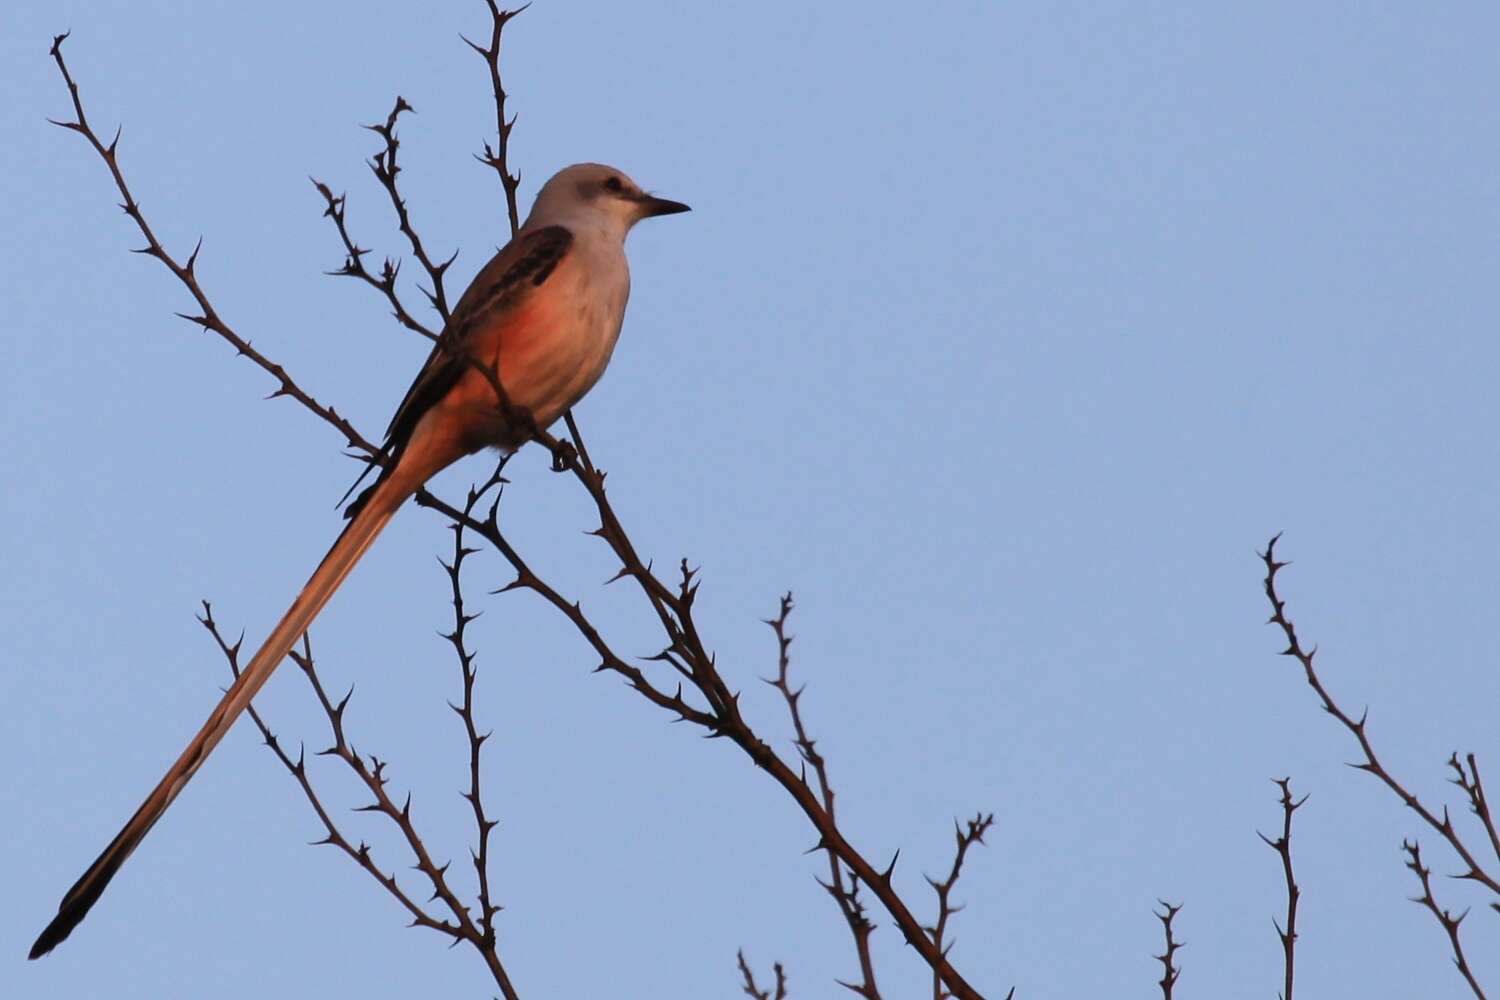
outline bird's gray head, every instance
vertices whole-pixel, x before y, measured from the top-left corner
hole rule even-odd
[[[600,164],[582,163],[564,168],[547,181],[539,193],[524,228],[533,229],[551,225],[564,225],[571,229],[601,229],[622,239],[635,223],[645,218],[689,211],[689,206],[646,193],[621,170]]]

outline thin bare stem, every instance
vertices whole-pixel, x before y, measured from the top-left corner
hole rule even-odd
[[[503,32],[507,23],[529,7],[529,3],[513,11],[502,10],[494,0],[486,0],[492,19],[490,40],[488,46],[482,46],[464,37],[464,41],[485,61],[490,78],[496,117],[496,141],[493,146],[488,142],[484,142],[482,155],[475,155],[479,160],[496,171],[503,189],[510,228],[513,237],[520,228],[517,195],[520,179],[518,174],[513,174],[508,165],[508,149],[510,136],[516,121],[515,117],[507,118],[506,104],[507,95],[503,85],[500,64]]]
[[[1314,691],[1326,712],[1340,722],[1354,737],[1365,759],[1350,766],[1374,775],[1429,826],[1440,835],[1467,866],[1467,870],[1457,877],[1477,882],[1500,896],[1500,883],[1481,867],[1477,858],[1456,831],[1445,807],[1440,818],[1392,775],[1379,760],[1367,731],[1367,710],[1356,720],[1338,705],[1322,682],[1314,666],[1318,648],[1305,649],[1294,626],[1286,614],[1286,605],[1277,592],[1277,575],[1288,563],[1276,560],[1275,547],[1280,535],[1271,539],[1261,557],[1266,569],[1264,589],[1273,611],[1268,623],[1278,625],[1288,644],[1281,654],[1296,659],[1302,666],[1307,683]]]
[[[1293,813],[1306,801],[1307,795],[1294,801],[1289,788],[1289,778],[1273,779],[1281,791],[1280,803],[1283,809],[1283,827],[1281,835],[1275,841],[1259,833],[1260,838],[1278,854],[1282,862],[1287,894],[1287,908],[1284,927],[1281,922],[1273,921],[1283,948],[1284,970],[1284,982],[1281,1000],[1293,1000],[1297,910],[1301,892],[1294,879],[1291,854],[1291,842]]]
[[[698,587],[697,574],[682,560],[678,585],[670,588],[642,561],[610,503],[604,489],[605,473],[583,457],[588,453],[575,436],[580,458],[570,468],[592,498],[601,523],[594,533],[610,546],[621,566],[618,576],[634,579],[662,623],[669,645],[655,658],[679,665],[678,676],[686,676],[708,704],[708,711],[689,716],[679,713],[680,696],[675,699],[652,687],[632,682],[635,689],[655,702],[704,727],[713,735],[729,738],[792,797],[820,835],[819,846],[837,856],[852,877],[870,889],[890,915],[906,941],[939,976],[948,990],[960,1000],[970,1000],[981,996],[952,965],[892,885],[895,858],[884,870],[876,868],[845,836],[818,793],[761,738],[740,712],[739,695],[726,684],[699,632],[693,614]],[[521,573],[512,587],[529,586],[534,574]]]
[[[312,182],[325,203],[324,216],[332,219],[345,250],[345,262],[340,268],[327,273],[336,276],[354,277],[380,292],[391,306],[393,315],[402,326],[430,340],[436,340],[439,334],[415,318],[406,307],[397,291],[397,280],[400,270],[400,262],[389,257],[385,259],[379,277],[369,271],[362,259],[371,251],[358,245],[347,230],[346,213],[346,194],[334,195],[329,187],[314,178]]]
[[[298,783],[324,828],[325,836],[314,844],[335,846],[372,876],[412,917],[412,926],[426,927],[441,932],[456,941],[462,940],[461,930],[455,923],[439,920],[432,916],[400,887],[393,873],[386,873],[377,866],[367,845],[362,841],[356,849],[334,822],[311,781],[305,766],[305,754],[299,749],[298,757],[293,760],[253,704],[247,710],[250,717],[262,734],[263,741]],[[233,675],[237,678],[240,672],[238,656],[243,640],[243,635],[231,645],[224,639],[213,617],[210,602],[202,601],[203,612],[198,618],[212,636],[228,663]],[[304,635],[302,655],[309,664],[313,662],[309,641]]]
[[[405,200],[398,187],[400,141],[397,135],[396,127],[400,114],[414,109],[400,95],[384,122],[365,126],[383,138],[384,147],[367,162],[377,180],[386,191],[396,215],[399,230],[407,239],[413,254],[425,270],[431,285],[430,289],[420,288],[445,325],[451,316],[444,286],[445,273],[457,256],[457,251],[443,262],[437,263],[430,257],[412,224]],[[393,271],[389,259],[386,263],[386,271]]]
[[[1162,991],[1163,1000],[1172,1000],[1173,990],[1182,970],[1174,964],[1176,952],[1186,945],[1174,938],[1173,922],[1183,906],[1170,904],[1163,900],[1157,900],[1164,910],[1155,914],[1162,923],[1165,939],[1165,952],[1154,957],[1163,964],[1163,977],[1157,982]]]
[[[180,317],[215,333],[277,381],[277,387],[267,398],[287,397],[295,400],[342,435],[351,448],[373,455],[377,448],[358,433],[351,424],[331,407],[320,403],[297,385],[280,365],[272,362],[236,333],[221,319],[198,282],[195,271],[202,240],[182,263],[167,252],[157,239],[126,182],[117,159],[119,130],[109,144],[104,144],[88,123],[77,87],[62,56],[62,43],[69,36],[65,33],[55,37],[50,51],[69,89],[76,118],[72,122],[55,121],[51,123],[81,134],[103,159],[123,200],[121,206],[145,238],[147,245],[134,251],[158,259],[183,285],[198,305],[199,314],[177,313]]]
[[[461,670],[463,699],[460,704],[448,703],[462,721],[468,745],[470,787],[463,795],[473,811],[476,830],[476,845],[471,854],[478,881],[479,925],[485,941],[492,947],[495,941],[494,916],[502,909],[492,901],[489,873],[489,841],[491,833],[498,823],[487,816],[482,798],[481,769],[482,750],[491,733],[479,733],[474,714],[474,692],[477,673],[474,654],[467,649],[466,628],[477,616],[466,611],[461,580],[462,565],[467,557],[479,551],[464,545],[463,525],[455,521],[450,527],[454,536],[452,562],[441,562],[450,583],[455,628],[444,636],[452,645]],[[469,492],[464,509],[465,514],[472,515],[474,508],[485,495],[503,482],[502,473],[506,460],[502,458],[487,482]]]
[[[432,899],[441,900],[452,915],[460,936],[478,951],[507,1000],[516,1000],[517,994],[498,956],[492,937],[487,938],[474,921],[469,911],[446,881],[447,862],[437,865],[412,821],[410,792],[399,806],[387,791],[386,762],[372,754],[363,755],[356,751],[346,737],[343,719],[352,691],[336,703],[330,698],[309,657],[294,650],[290,655],[309,682],[327,718],[334,743],[318,754],[340,758],[364,785],[373,799],[357,811],[381,813],[399,829],[415,861],[414,867],[424,875],[432,886]]]
[[[963,905],[951,903],[951,894],[960,877],[965,859],[970,848],[977,844],[984,844],[983,837],[994,823],[994,815],[980,813],[962,825],[954,821],[955,851],[953,863],[946,878],[940,882],[927,875],[927,881],[938,897],[939,907],[937,919],[928,930],[938,948],[946,955],[955,942],[945,940],[945,933],[950,918],[963,909]],[[948,995],[940,977],[934,975],[933,986],[933,1000],[944,1000]]]
[[[1419,844],[1414,841],[1403,841],[1402,849],[1408,856],[1406,866],[1415,873],[1422,888],[1422,895],[1411,898],[1430,912],[1443,928],[1449,939],[1453,960],[1457,968],[1478,1000],[1486,1000],[1486,996],[1467,962],[1460,939],[1460,925],[1467,915],[1468,910],[1455,916],[1439,906],[1432,893],[1430,882],[1431,871],[1423,865]]]
[[[1487,835],[1493,853],[1500,861],[1500,836],[1497,832],[1496,822],[1491,812],[1478,767],[1474,753],[1466,754],[1467,770],[1455,751],[1450,757],[1449,764],[1456,776],[1451,781],[1464,791],[1469,801],[1471,810],[1479,819]]]
[[[737,953],[738,966],[742,976],[744,993],[756,1000],[784,1000],[788,997],[784,968],[780,962],[772,964],[775,981],[774,988],[761,989],[757,983],[753,973],[746,960],[742,950]]]
[[[829,779],[826,760],[808,733],[801,714],[800,701],[804,687],[792,688],[789,677],[790,660],[789,651],[793,638],[786,630],[788,618],[794,607],[793,596],[789,593],[781,597],[778,615],[765,621],[775,632],[778,648],[778,671],[776,677],[764,679],[782,695],[794,728],[794,743],[804,764],[811,768],[816,782],[816,791],[828,816],[835,819],[835,794]],[[859,895],[860,885],[858,878],[851,873],[847,875],[838,855],[824,844],[829,870],[829,881],[818,880],[837,905],[854,941],[862,978],[860,984],[840,983],[856,993],[871,1000],[879,996],[869,938],[875,928]]]

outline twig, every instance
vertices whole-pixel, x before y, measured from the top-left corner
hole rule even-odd
[[[412,926],[426,927],[447,935],[455,941],[462,940],[461,930],[456,924],[433,917],[407,895],[399,885],[394,875],[385,873],[376,864],[368,846],[362,841],[356,849],[335,824],[312,783],[305,767],[305,754],[301,749],[295,761],[287,753],[253,704],[247,708],[249,716],[260,731],[264,742],[297,782],[325,829],[325,837],[314,844],[335,846],[371,875],[412,917]],[[198,619],[210,633],[226,659],[233,675],[237,678],[240,672],[238,656],[243,640],[243,635],[231,645],[223,638],[213,617],[210,602],[202,601],[203,612]],[[302,656],[310,666],[313,662],[308,637],[304,635]]]
[[[775,632],[778,648],[778,671],[776,677],[763,679],[781,694],[794,727],[794,743],[805,766],[802,781],[806,783],[806,766],[811,767],[823,808],[831,820],[835,817],[835,794],[828,777],[827,762],[808,733],[801,715],[800,700],[805,687],[792,688],[789,678],[791,636],[786,631],[787,620],[794,607],[792,595],[788,593],[781,598],[778,615],[765,621]],[[829,880],[818,882],[835,901],[855,943],[862,979],[858,985],[840,981],[842,985],[869,1000],[879,997],[869,939],[875,927],[868,917],[859,895],[860,881],[851,872],[847,877],[839,856],[825,844],[820,844],[826,854],[829,867]]]
[[[1287,893],[1287,909],[1284,926],[1278,921],[1272,920],[1283,948],[1284,966],[1284,984],[1280,1000],[1293,1000],[1295,946],[1297,937],[1296,924],[1300,890],[1294,879],[1291,854],[1292,815],[1307,799],[1306,795],[1294,801],[1289,788],[1289,778],[1273,779],[1281,791],[1280,803],[1283,809],[1283,828],[1280,837],[1274,840],[1258,833],[1261,839],[1279,855],[1282,863]]]
[[[780,961],[773,964],[775,980],[774,992],[769,988],[764,990],[759,987],[741,949],[737,954],[738,966],[743,979],[743,992],[756,1000],[784,1000],[788,997],[784,969]]]
[[[496,142],[493,148],[487,140],[483,146],[483,154],[475,157],[496,171],[503,189],[511,233],[515,234],[519,228],[517,195],[520,179],[518,174],[512,174],[507,163],[509,138],[516,122],[514,115],[507,121],[506,110],[507,95],[503,87],[500,65],[502,35],[506,24],[529,7],[529,3],[513,11],[502,10],[494,0],[486,0],[492,17],[491,36],[488,46],[482,46],[464,37],[464,41],[484,59],[490,76],[496,115]]]
[[[371,273],[363,263],[363,257],[371,251],[356,244],[347,229],[346,216],[346,195],[334,195],[327,185],[313,177],[312,182],[325,202],[324,215],[333,221],[345,249],[345,262],[338,270],[326,272],[331,275],[357,278],[380,292],[392,307],[393,315],[401,325],[430,340],[436,340],[439,334],[415,318],[404,305],[396,289],[401,262],[388,257],[384,260],[379,278]]]
[[[1480,820],[1487,835],[1496,858],[1500,861],[1500,836],[1497,832],[1496,822],[1491,812],[1479,772],[1475,755],[1471,753],[1466,755],[1468,768],[1466,773],[1464,765],[1459,759],[1455,751],[1450,757],[1449,764],[1456,776],[1451,781],[1466,793],[1472,811]],[[1490,904],[1499,910],[1500,904]]]
[[[317,674],[312,659],[294,650],[290,655],[308,680],[327,718],[334,743],[318,755],[338,757],[358,777],[372,796],[372,801],[356,811],[382,813],[399,829],[415,861],[414,867],[426,877],[433,889],[432,899],[440,899],[453,915],[460,937],[468,942],[479,952],[507,1000],[516,1000],[517,994],[498,956],[492,937],[487,937],[474,922],[469,911],[445,880],[449,863],[436,864],[414,825],[411,816],[411,796],[408,792],[402,804],[398,806],[386,789],[389,780],[384,773],[389,763],[373,755],[362,756],[348,741],[343,726],[343,717],[353,690],[335,704],[328,694]]]
[[[1288,563],[1275,559],[1275,547],[1280,534],[1270,540],[1261,558],[1266,567],[1265,592],[1273,608],[1269,623],[1277,625],[1289,643],[1281,655],[1293,657],[1301,664],[1307,682],[1317,695],[1325,711],[1336,719],[1353,735],[1365,757],[1364,761],[1350,765],[1374,775],[1427,824],[1442,837],[1467,866],[1467,871],[1457,876],[1480,883],[1500,896],[1500,883],[1481,867],[1474,855],[1456,831],[1445,806],[1441,819],[1387,771],[1377,757],[1367,733],[1367,709],[1356,721],[1338,705],[1323,684],[1313,665],[1318,649],[1305,649],[1300,642],[1296,629],[1285,613],[1285,603],[1279,596],[1276,586],[1276,576]]]
[[[444,286],[444,274],[457,257],[457,251],[442,263],[435,263],[427,253],[419,236],[412,226],[405,200],[399,192],[397,178],[401,168],[397,163],[400,142],[396,132],[396,125],[401,113],[414,110],[399,94],[385,122],[364,126],[382,137],[385,146],[368,161],[370,169],[385,190],[396,214],[399,230],[407,239],[413,254],[426,270],[432,288],[421,290],[446,324],[451,317]],[[394,270],[389,259],[385,264],[394,281]]]
[[[1403,841],[1402,849],[1408,856],[1407,867],[1416,874],[1423,891],[1421,896],[1411,898],[1430,912],[1443,928],[1449,939],[1454,963],[1478,1000],[1486,1000],[1486,996],[1468,964],[1460,941],[1460,925],[1467,915],[1467,910],[1455,917],[1448,911],[1439,907],[1431,891],[1430,880],[1431,871],[1422,862],[1419,844],[1414,841]]]
[[[947,877],[941,883],[927,875],[927,881],[938,897],[939,909],[936,921],[928,930],[938,948],[946,955],[954,943],[943,941],[949,918],[964,908],[951,903],[951,892],[958,882],[968,850],[976,844],[984,844],[983,837],[993,824],[994,815],[980,813],[961,826],[956,820],[954,825],[955,847],[954,861]],[[940,978],[935,975],[933,985],[933,1000],[944,1000],[948,995]]]
[[[450,526],[454,536],[453,558],[451,562],[440,562],[449,577],[454,617],[454,629],[444,636],[453,646],[461,670],[463,694],[461,704],[448,704],[462,720],[468,744],[470,788],[462,795],[472,808],[476,829],[476,846],[471,855],[478,881],[479,925],[485,940],[492,948],[495,942],[494,917],[502,908],[492,902],[489,875],[489,836],[498,823],[486,816],[481,793],[481,755],[483,746],[491,734],[478,732],[474,714],[474,690],[477,674],[473,654],[466,647],[466,628],[478,615],[466,612],[461,582],[462,565],[466,557],[480,551],[463,545],[463,524],[455,522]],[[507,459],[502,458],[487,482],[469,492],[463,513],[471,515],[476,505],[489,491],[503,482],[502,473]],[[498,494],[493,504],[499,504]]]
[[[622,565],[617,577],[632,577],[655,610],[670,643],[656,658],[674,664],[679,676],[686,676],[708,703],[709,711],[681,714],[681,699],[632,679],[632,686],[651,700],[704,727],[712,735],[728,737],[791,796],[820,835],[819,846],[838,857],[852,877],[867,886],[891,916],[907,944],[914,948],[958,1000],[972,1000],[981,996],[951,964],[892,885],[894,861],[882,872],[848,841],[816,791],[757,734],[740,712],[738,694],[730,689],[717,669],[715,657],[707,650],[692,614],[698,588],[695,573],[682,561],[679,586],[670,589],[639,556],[608,500],[604,487],[605,473],[583,458],[587,451],[577,440],[580,458],[571,469],[593,499],[601,524],[593,533],[608,544]],[[517,566],[519,577],[510,587],[532,587],[535,576]],[[568,614],[588,639],[593,628],[580,626],[581,613]],[[563,608],[577,608],[558,598],[548,597]]]
[[[62,56],[61,47],[69,33],[54,36],[50,51],[69,89],[76,117],[71,123],[49,119],[51,123],[81,134],[103,159],[123,200],[121,208],[132,219],[148,244],[134,251],[158,259],[184,286],[199,306],[200,314],[176,313],[180,317],[217,334],[277,381],[279,387],[266,398],[290,397],[338,431],[352,448],[374,456],[378,449],[355,430],[351,424],[331,407],[320,403],[296,384],[279,364],[273,363],[225,324],[214,309],[197,280],[195,267],[202,244],[201,238],[188,258],[181,264],[162,247],[128,187],[118,164],[117,149],[121,131],[117,131],[112,141],[106,146],[91,128],[86,118],[77,87]]]
[[[1175,940],[1173,930],[1173,922],[1177,914],[1182,908],[1181,904],[1174,905],[1158,899],[1165,912],[1154,913],[1162,923],[1166,942],[1164,953],[1154,957],[1163,964],[1163,977],[1158,981],[1164,1000],[1172,1000],[1173,990],[1180,975],[1180,968],[1174,966],[1175,952],[1186,945]]]

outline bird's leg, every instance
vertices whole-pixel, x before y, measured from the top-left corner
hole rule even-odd
[[[578,455],[575,445],[566,438],[549,441],[535,415],[528,408],[503,401],[502,404],[511,422],[523,430],[526,439],[533,439],[547,444],[553,459],[552,468],[554,472],[563,472],[571,470],[575,465]]]
[[[552,468],[554,472],[564,472],[572,469],[577,459],[577,449],[571,441],[565,438],[557,441],[552,450],[553,462]]]

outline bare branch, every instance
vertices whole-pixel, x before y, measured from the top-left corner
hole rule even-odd
[[[1257,835],[1280,856],[1283,868],[1287,892],[1287,909],[1284,927],[1280,922],[1272,921],[1283,947],[1284,969],[1284,982],[1281,1000],[1293,1000],[1295,946],[1297,937],[1296,924],[1300,890],[1294,879],[1291,855],[1292,818],[1294,811],[1306,801],[1307,795],[1294,801],[1289,788],[1289,778],[1274,779],[1281,791],[1280,801],[1283,808],[1283,828],[1280,837],[1273,840],[1262,834]]]
[[[76,117],[75,121],[53,123],[81,134],[103,159],[123,200],[121,207],[137,226],[148,245],[137,251],[157,259],[182,283],[200,308],[197,315],[177,313],[183,318],[217,334],[277,381],[277,387],[268,398],[284,396],[294,399],[319,418],[337,430],[352,448],[374,456],[378,449],[356,431],[354,427],[331,407],[320,403],[296,384],[281,366],[269,360],[231,329],[219,316],[198,282],[195,271],[199,247],[181,264],[161,246],[126,182],[117,159],[119,131],[108,145],[104,144],[88,123],[77,87],[62,56],[61,46],[67,34],[55,36],[51,53],[69,89]]]
[[[599,668],[624,676],[633,689],[677,718],[704,728],[710,736],[727,737],[791,796],[819,833],[819,847],[838,857],[848,878],[868,888],[888,911],[906,941],[941,978],[952,995],[962,1000],[981,997],[935,944],[890,882],[893,865],[881,871],[850,843],[818,794],[756,733],[740,712],[738,694],[728,687],[700,635],[692,612],[698,589],[697,573],[682,562],[677,587],[668,587],[640,558],[604,493],[605,473],[593,465],[580,441],[577,460],[569,467],[593,499],[601,524],[593,533],[605,541],[621,563],[621,574],[635,580],[665,630],[669,645],[654,659],[681,664],[676,693],[655,686],[643,672],[617,657],[576,602],[571,602],[540,578],[500,531],[494,517],[479,522],[424,491],[418,494],[418,503],[437,509],[491,543],[506,559],[518,575],[504,590],[527,589],[539,594],[568,619],[602,659]],[[705,710],[691,705],[682,696],[683,679],[708,703]],[[550,436],[538,435],[545,444]]]
[[[792,689],[789,678],[791,636],[786,631],[787,619],[795,606],[790,592],[781,598],[779,611],[775,618],[765,620],[775,633],[778,646],[778,676],[765,680],[782,695],[794,728],[794,743],[803,761],[811,768],[816,781],[816,792],[830,821],[835,817],[835,795],[828,777],[827,762],[817,749],[805,726],[800,709],[801,688]],[[862,979],[858,985],[842,984],[869,1000],[879,997],[870,945],[870,937],[875,928],[869,919],[859,895],[859,879],[850,872],[847,876],[838,854],[826,844],[820,844],[826,855],[829,867],[829,880],[820,883],[835,901],[855,943]]]
[[[1429,911],[1443,928],[1449,939],[1453,960],[1457,968],[1478,1000],[1486,1000],[1486,996],[1468,964],[1460,940],[1460,926],[1468,911],[1455,916],[1448,911],[1439,907],[1431,891],[1430,880],[1431,871],[1422,862],[1419,844],[1414,841],[1403,841],[1402,849],[1408,856],[1407,867],[1415,873],[1422,888],[1422,896],[1412,898]]]
[[[476,846],[471,854],[478,881],[479,924],[484,940],[493,948],[495,941],[493,918],[501,908],[492,901],[489,877],[489,836],[498,823],[486,815],[481,792],[481,755],[483,746],[490,734],[478,732],[474,714],[474,690],[477,674],[473,654],[466,647],[466,628],[477,616],[466,611],[461,581],[462,564],[468,556],[478,551],[464,545],[463,524],[455,522],[450,526],[454,536],[453,561],[441,563],[449,578],[454,616],[454,629],[444,636],[453,646],[462,677],[462,703],[449,705],[461,718],[468,743],[470,788],[463,796],[472,808],[476,830]],[[464,509],[465,515],[472,515],[474,508],[485,495],[503,482],[502,473],[507,459],[502,458],[487,482],[469,492]]]
[[[387,874],[376,865],[368,846],[362,843],[356,849],[335,824],[307,774],[303,752],[293,761],[252,703],[247,710],[267,746],[298,783],[325,830],[325,838],[314,843],[335,846],[373,877],[412,916],[412,926],[426,927],[441,932],[456,941],[463,939],[458,925],[433,917],[407,895],[399,885],[393,873]],[[223,638],[213,617],[210,602],[202,601],[203,613],[198,618],[212,636],[226,659],[236,679],[240,672],[238,657],[242,639],[230,644]],[[303,655],[309,665],[313,662],[308,638],[304,636]]]
[[[483,147],[483,153],[475,157],[495,170],[503,188],[511,233],[515,235],[520,226],[517,199],[517,191],[520,179],[518,174],[512,174],[508,165],[508,144],[516,119],[512,117],[507,119],[506,105],[507,95],[502,82],[500,63],[503,31],[507,23],[529,7],[529,3],[513,11],[502,10],[494,0],[486,0],[492,19],[491,34],[488,46],[482,46],[466,38],[463,39],[485,62],[489,72],[496,113],[496,141],[493,147],[487,141]]]
[[[441,900],[452,915],[461,938],[471,944],[481,955],[507,1000],[516,1000],[517,995],[499,958],[492,938],[486,936],[474,922],[469,911],[445,880],[448,863],[436,864],[412,821],[410,792],[399,806],[387,791],[388,779],[385,774],[388,763],[371,754],[361,756],[347,740],[343,725],[343,715],[349,700],[349,694],[335,704],[328,695],[309,656],[294,650],[290,655],[309,682],[328,720],[334,744],[319,755],[335,756],[344,762],[371,794],[373,801],[359,810],[384,814],[401,833],[415,861],[414,867],[424,875],[432,886],[432,899]]]
[[[946,955],[953,945],[952,941],[945,943],[944,936],[949,919],[964,907],[951,903],[951,894],[959,879],[968,850],[976,844],[984,844],[983,837],[994,823],[994,814],[977,814],[962,827],[955,821],[955,852],[953,864],[946,878],[940,882],[930,877],[926,877],[938,897],[939,909],[936,922],[928,929],[936,946]],[[934,1000],[942,1000],[949,995],[944,988],[941,978],[934,974],[933,991]]]
[[[421,289],[445,325],[451,317],[444,285],[445,272],[457,257],[457,252],[441,263],[435,263],[428,254],[418,234],[412,226],[405,200],[399,191],[398,177],[401,167],[397,164],[400,143],[396,130],[397,121],[403,112],[412,111],[411,105],[398,95],[392,110],[384,122],[365,126],[382,137],[385,146],[367,162],[373,174],[386,191],[396,215],[399,230],[407,239],[413,254],[421,264],[427,273],[431,289]],[[392,264],[387,260],[386,269],[392,272]]]
[[[332,219],[345,250],[345,262],[339,269],[328,273],[332,275],[357,278],[381,293],[392,307],[393,315],[401,325],[430,340],[436,340],[439,334],[416,319],[405,306],[395,287],[400,269],[400,262],[387,257],[378,278],[366,268],[363,259],[370,251],[359,246],[350,235],[346,221],[346,195],[334,195],[328,186],[314,178],[312,182],[325,203],[324,215]]]
[[[742,976],[744,993],[756,1000],[784,1000],[788,997],[784,969],[780,961],[773,964],[775,980],[774,990],[769,988],[764,990],[759,987],[741,949],[737,954],[738,966]]]
[[[1163,900],[1157,900],[1165,910],[1155,914],[1162,923],[1165,937],[1165,953],[1154,957],[1163,964],[1163,977],[1158,981],[1164,1000],[1172,1000],[1173,990],[1182,970],[1174,965],[1175,953],[1186,944],[1175,940],[1173,923],[1177,914],[1182,908],[1182,904],[1172,905]]]
[[[1267,569],[1263,587],[1272,607],[1269,623],[1278,625],[1288,644],[1281,654],[1296,659],[1302,666],[1307,683],[1315,692],[1325,711],[1339,721],[1355,738],[1366,759],[1351,766],[1374,775],[1429,826],[1440,835],[1467,866],[1467,871],[1458,876],[1481,884],[1500,896],[1500,883],[1481,867],[1477,859],[1456,831],[1445,809],[1441,818],[1402,785],[1379,761],[1367,732],[1367,711],[1356,720],[1337,704],[1319,678],[1314,665],[1317,649],[1304,649],[1294,626],[1285,613],[1285,603],[1279,596],[1276,585],[1277,574],[1288,564],[1275,559],[1275,547],[1280,535],[1271,539],[1261,557]]]
[[[1463,790],[1468,798],[1471,810],[1480,820],[1490,842],[1491,848],[1497,859],[1500,860],[1500,834],[1497,834],[1496,822],[1491,812],[1479,772],[1475,755],[1471,753],[1466,755],[1467,773],[1456,752],[1450,756],[1449,763],[1455,774],[1452,782]]]

